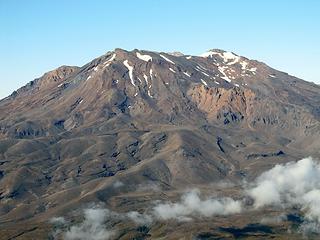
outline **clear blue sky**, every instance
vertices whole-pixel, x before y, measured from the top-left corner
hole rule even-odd
[[[62,65],[76,65],[81,66],[94,58],[118,47],[130,50],[135,48],[162,51],[180,51],[184,53],[197,55],[211,48],[219,48],[232,51],[238,54],[263,61],[273,67],[310,81],[320,83],[320,1],[316,0],[260,0],[231,0],[227,1],[203,0],[91,0],[84,1],[79,0],[0,0],[0,99],[19,87],[48,71]]]

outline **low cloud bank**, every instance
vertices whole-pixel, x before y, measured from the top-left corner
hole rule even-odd
[[[262,174],[254,181],[245,187],[242,200],[237,200],[227,197],[222,198],[202,197],[200,191],[196,189],[189,191],[182,195],[179,201],[175,202],[155,202],[153,206],[147,211],[143,213],[133,211],[125,213],[116,213],[104,208],[98,207],[91,208],[84,210],[84,218],[82,222],[68,228],[63,235],[65,240],[81,240],[85,239],[106,240],[110,239],[115,236],[115,231],[107,228],[105,223],[109,220],[131,221],[138,225],[150,225],[155,221],[165,221],[170,219],[174,219],[180,221],[190,221],[194,217],[206,217],[221,216],[235,214],[250,210],[260,209],[267,206],[271,206],[282,209],[289,208],[300,209],[304,214],[304,221],[299,228],[304,232],[313,232],[320,233],[320,164],[314,161],[310,157],[296,162],[291,162],[286,164],[278,165]],[[281,215],[277,217],[271,217],[265,216],[261,221],[266,223],[269,222],[279,222],[287,220],[285,215]],[[52,224],[67,224],[63,218],[59,217],[51,220]],[[250,197],[253,201],[253,205],[244,205],[246,197]]]
[[[141,213],[136,211],[132,211],[125,213],[117,213],[101,207],[94,207],[83,210],[83,221],[77,224],[67,227],[67,230],[62,231],[64,225],[64,229],[71,224],[61,217],[52,218],[50,222],[58,227],[57,231],[52,235],[57,236],[61,236],[66,240],[107,240],[111,239],[116,235],[116,231],[107,227],[107,222],[111,220],[131,221],[138,225],[150,225],[155,221],[163,221],[173,219],[180,221],[191,221],[193,216],[202,217],[210,217],[220,215],[226,215],[240,213],[242,209],[242,205],[241,201],[236,201],[230,198],[223,198],[219,199],[209,198],[202,200],[200,197],[200,190],[193,190],[186,193],[181,197],[180,201],[175,203],[169,202],[156,204],[149,212]]]
[[[210,198],[203,200],[200,197],[200,190],[193,190],[185,194],[181,198],[180,202],[174,203],[171,202],[159,204],[153,208],[153,214],[157,219],[166,220],[170,219],[185,220],[191,220],[191,216],[209,217],[217,215],[226,215],[240,213],[242,209],[242,202],[228,198],[224,198],[218,199]]]

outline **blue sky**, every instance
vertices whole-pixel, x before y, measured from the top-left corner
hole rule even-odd
[[[320,83],[320,13],[320,0],[302,0],[267,0],[263,1],[251,0],[231,0],[227,1],[203,0],[89,0],[31,0],[27,1],[15,0],[0,0],[0,79],[1,83],[0,92],[0,98],[4,97],[14,90],[46,72],[62,65],[82,65],[112,49],[119,47],[130,50],[134,48],[161,51],[180,51],[184,53],[197,55],[209,49],[216,48],[232,51],[238,54],[265,62],[271,66],[309,81]]]

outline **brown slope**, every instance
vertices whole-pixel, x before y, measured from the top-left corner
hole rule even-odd
[[[276,163],[288,161],[310,155],[319,156],[319,140],[320,126],[319,119],[320,87],[275,70],[262,63],[219,50],[213,50],[205,57],[177,55],[136,50],[129,52],[119,48],[96,59],[82,67],[62,67],[50,72],[19,90],[0,102],[0,128],[1,132],[0,151],[0,219],[1,223],[27,219],[34,221],[45,221],[56,214],[64,214],[86,202],[99,201],[108,202],[120,195],[133,196],[132,207],[139,201],[137,186],[147,183],[154,184],[164,191],[181,191],[186,186],[202,186],[225,179],[232,181],[240,181],[244,178],[250,179]],[[113,183],[118,180],[126,184],[121,190],[114,190]],[[147,55],[153,59],[148,61],[140,55]]]

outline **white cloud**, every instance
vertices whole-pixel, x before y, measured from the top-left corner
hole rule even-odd
[[[67,222],[64,217],[54,217],[50,219],[49,222],[55,225],[63,225],[67,223]]]
[[[64,240],[106,240],[110,239],[114,236],[115,232],[111,230],[106,229],[105,222],[110,214],[110,211],[106,209],[96,208],[86,209],[84,212],[84,220],[80,224],[72,226],[69,229],[64,235]]]
[[[210,198],[203,200],[200,197],[200,190],[192,190],[182,196],[180,202],[176,203],[169,202],[159,204],[153,208],[153,213],[155,217],[162,220],[175,219],[183,221],[187,220],[191,220],[191,216],[210,217],[217,215],[227,215],[231,214],[240,213],[242,209],[242,202],[234,200],[230,198],[224,198],[218,199]]]
[[[235,186],[235,183],[232,182],[227,180],[222,180],[224,181],[220,181],[213,184],[211,185],[214,187],[223,188],[221,189],[226,188],[230,188]]]
[[[300,232],[302,232],[304,234],[308,235],[310,233],[320,234],[320,224],[319,222],[311,221],[307,221],[303,222],[299,228]]]
[[[142,214],[136,211],[132,211],[128,213],[127,212],[127,217],[132,221],[139,225],[150,225],[153,221],[152,216],[147,214]]]
[[[287,216],[284,214],[280,214],[282,215],[274,216],[270,216],[262,217],[262,220],[261,218],[260,223],[265,224],[271,224],[280,223],[287,220]]]
[[[119,188],[125,185],[124,184],[124,183],[118,180],[114,182],[112,186],[115,188]]]
[[[249,191],[249,195],[255,200],[255,207],[258,208],[262,207],[266,205],[274,204],[278,204],[281,202],[280,198],[280,194],[278,190],[277,191],[277,186],[272,180],[270,181],[263,181]]]
[[[311,158],[306,158],[296,162],[292,162],[282,165],[277,165],[273,168],[261,174],[247,191],[254,201],[254,208],[260,208],[266,206],[272,206],[285,208],[298,207],[304,213],[305,223],[309,222],[310,226],[316,224],[320,224],[320,164],[316,162]],[[307,230],[307,225],[303,227]]]

